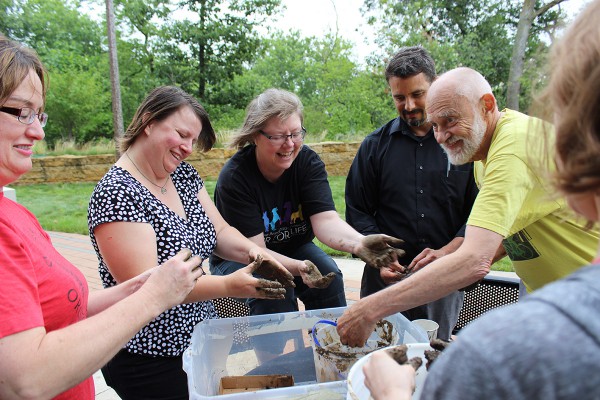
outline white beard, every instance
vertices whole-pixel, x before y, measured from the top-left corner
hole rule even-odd
[[[471,130],[471,137],[467,139],[465,138],[458,138],[452,137],[446,142],[449,144],[453,144],[459,141],[462,141],[462,146],[456,150],[452,150],[445,147],[445,143],[441,145],[447,154],[450,162],[454,165],[461,165],[470,162],[481,145],[487,128],[484,119],[477,113],[475,113]]]

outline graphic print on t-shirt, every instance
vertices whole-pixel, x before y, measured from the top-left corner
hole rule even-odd
[[[292,206],[290,201],[285,201],[283,208],[283,220],[280,215],[280,211],[278,207],[274,207],[269,211],[265,210],[262,215],[265,231],[264,229],[265,243],[279,243],[288,242],[294,235],[305,235],[308,229],[303,217],[301,203],[295,211],[292,211]]]
[[[503,240],[503,245],[509,257],[513,261],[522,261],[534,259],[540,256],[538,251],[531,242],[531,238],[525,229],[524,229]]]

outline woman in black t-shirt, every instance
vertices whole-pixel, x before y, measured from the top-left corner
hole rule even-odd
[[[401,268],[396,259],[404,253],[390,245],[400,245],[400,240],[384,235],[365,236],[357,232],[338,216],[336,211],[324,164],[316,153],[303,143],[306,132],[303,126],[303,105],[295,94],[279,89],[268,89],[250,103],[241,131],[234,137],[231,146],[239,150],[225,165],[219,176],[215,191],[215,204],[226,221],[259,246],[264,247],[295,276],[295,288],[288,289],[285,301],[249,299],[252,314],[298,311],[297,298],[301,300],[307,309],[319,309],[346,305],[342,274],[333,259],[313,243],[315,236],[329,247],[357,255],[371,265],[395,264]],[[241,264],[222,260],[213,256],[210,263],[211,274],[227,275],[241,268]],[[315,274],[314,266],[320,273]]]

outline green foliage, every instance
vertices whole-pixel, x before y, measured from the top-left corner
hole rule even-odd
[[[32,46],[40,55],[48,67],[60,67],[72,61],[79,63],[84,61],[85,57],[101,53],[102,29],[86,15],[80,13],[77,8],[81,2],[74,0],[13,0],[11,6],[5,7],[6,13],[0,14],[0,30],[12,38]]]
[[[301,36],[297,31],[274,31],[269,23],[281,12],[281,0],[115,0],[118,54],[124,125],[127,126],[139,104],[149,91],[159,85],[178,85],[199,98],[209,113],[216,129],[221,132],[236,130],[241,125],[247,105],[251,99],[269,87],[278,87],[298,93],[305,107],[305,125],[314,139],[342,141],[364,136],[396,115],[383,74],[383,69],[388,57],[404,45],[422,44],[433,54],[439,73],[461,65],[473,67],[488,77],[502,108],[521,1],[415,0],[364,0],[364,18],[378,28],[377,49],[365,68],[351,61],[351,44],[334,32],[321,38]],[[60,141],[74,141],[79,144],[100,138],[113,138],[112,110],[103,0],[0,0],[0,31],[37,50],[49,71],[50,81],[46,109],[50,117],[46,130],[46,139],[50,147]],[[526,109],[534,92],[544,84],[545,72],[540,66],[544,61],[548,46],[545,37],[559,28],[563,17],[559,11],[551,10],[535,20],[529,40],[524,73],[521,82],[521,108]]]
[[[505,95],[510,67],[514,40],[522,1],[491,0],[487,1],[448,0],[415,1],[411,0],[365,0],[366,15],[370,24],[378,28],[377,42],[383,50],[383,56],[370,59],[371,65],[378,65],[387,55],[396,52],[400,47],[420,44],[430,51],[436,63],[438,74],[459,66],[468,66],[482,73],[490,83],[501,108],[505,103]],[[532,92],[544,78],[540,68],[539,57],[548,51],[548,47],[542,36],[559,24],[564,15],[557,11],[550,11],[535,20],[529,40],[526,57],[526,68],[524,75],[521,100],[522,109],[527,109],[531,101]],[[534,82],[533,86],[527,82]]]
[[[48,93],[46,111],[49,115],[49,121],[45,131],[50,142],[54,143],[59,140],[68,140],[83,143],[99,137],[112,137],[112,129],[111,99],[110,94],[98,73],[90,70],[72,69],[66,72],[57,72],[52,74],[51,81],[51,89]]]
[[[395,116],[395,110],[392,105],[383,76],[362,70],[350,60],[350,44],[342,39],[333,35],[327,35],[321,39],[312,37],[302,38],[298,32],[292,31],[288,33],[277,32],[263,44],[263,52],[244,74],[236,76],[229,85],[224,85],[220,96],[230,99],[228,103],[243,110],[253,97],[270,87],[276,87],[294,92],[302,99],[304,105],[305,125],[311,135],[318,135],[320,140],[348,141],[348,137],[363,136]],[[235,129],[241,124],[243,113],[234,125],[221,125],[221,108],[217,113],[217,128]]]
[[[108,84],[108,70],[106,64],[102,62],[102,29],[86,15],[78,10],[79,2],[66,0],[16,0],[4,15],[0,15],[0,29],[13,39],[23,42],[36,50],[49,71],[49,82],[46,103],[46,111],[49,115],[49,122],[45,129],[47,141],[51,144],[58,140],[73,140],[84,142],[98,136],[109,135],[111,122],[110,91]]]
[[[277,11],[280,4],[280,0],[181,0],[178,5],[184,10],[188,10],[196,16],[194,20],[186,19],[176,22],[173,26],[174,39],[178,46],[185,45],[188,50],[184,62],[195,71],[195,80],[185,81],[180,82],[183,88],[191,93],[195,93],[200,100],[219,104],[219,96],[213,96],[212,89],[216,89],[221,82],[231,80],[235,74],[239,73],[245,63],[250,62],[254,59],[256,49],[260,44],[260,39],[256,28],[267,21],[272,14]]]

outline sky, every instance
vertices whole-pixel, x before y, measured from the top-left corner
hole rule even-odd
[[[360,10],[364,0],[281,0],[287,9],[282,16],[274,25],[285,31],[290,28],[299,30],[305,36],[322,36],[325,32],[336,32],[336,23],[341,37],[355,44],[354,53],[355,61],[362,63],[374,48],[373,41],[375,37],[374,30],[366,24]],[[581,8],[592,0],[567,0],[560,5],[566,8],[569,15],[573,16],[577,15]]]
[[[283,15],[275,24],[280,29],[284,30],[291,29],[298,30],[305,36],[315,36],[319,37],[329,32],[335,33],[337,29],[344,39],[354,43],[354,55],[357,61],[365,59],[373,48],[364,39],[374,41],[374,30],[365,23],[360,11],[364,0],[282,0],[282,3],[287,7]]]
[[[291,29],[298,30],[303,36],[315,36],[320,37],[329,32],[333,33],[338,30],[341,37],[354,44],[353,55],[355,62],[363,63],[368,55],[374,50],[375,30],[367,25],[359,10],[365,0],[281,0],[286,9],[282,15],[273,25],[285,32]],[[571,17],[577,15],[581,8],[592,0],[567,0],[561,3]],[[104,13],[106,9],[102,7],[95,10],[99,13]]]

